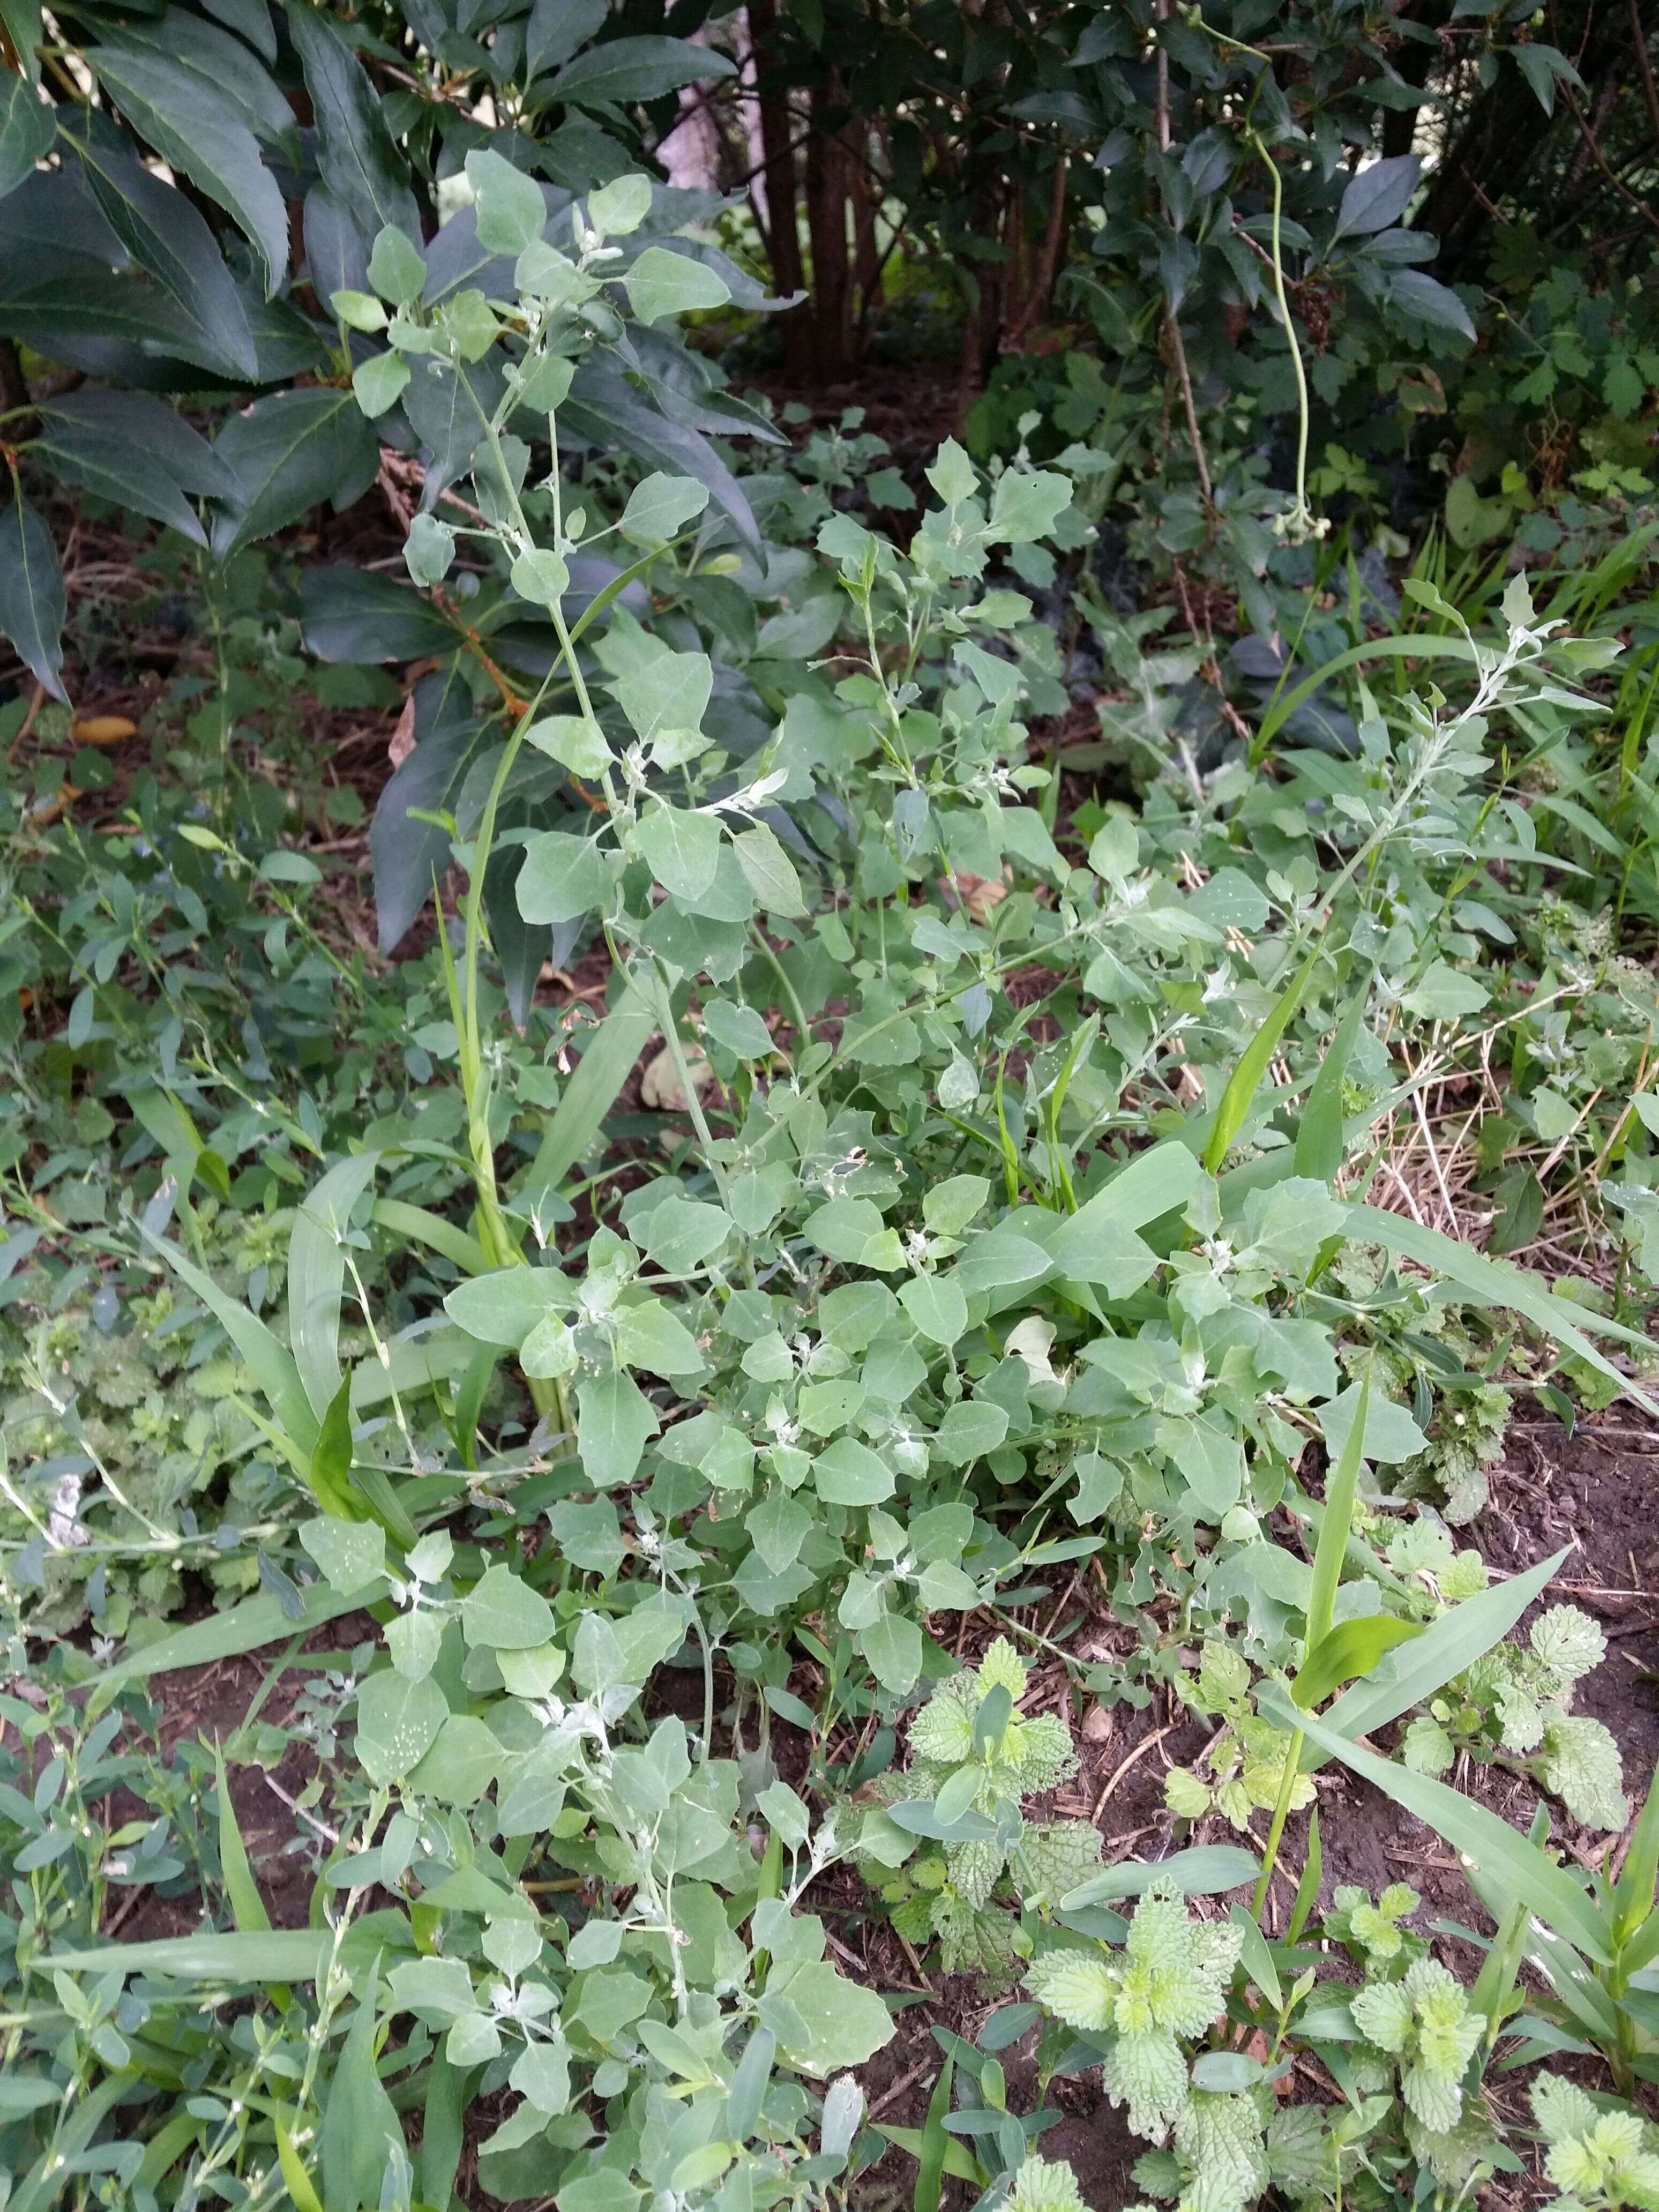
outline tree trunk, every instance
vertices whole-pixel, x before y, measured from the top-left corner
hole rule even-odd
[[[748,13],[752,41],[763,154],[766,208],[764,237],[774,292],[786,297],[803,291],[803,267],[798,229],[797,174],[786,78],[776,66],[777,0],[750,0]],[[809,298],[780,317],[786,373],[793,380],[812,381],[816,351],[812,303]]]
[[[837,91],[814,85],[809,95],[811,125],[806,151],[807,216],[811,250],[812,300],[818,382],[830,384],[844,378],[850,369],[851,292],[847,222],[848,193],[848,154],[840,132],[828,128],[827,117],[842,104]]]

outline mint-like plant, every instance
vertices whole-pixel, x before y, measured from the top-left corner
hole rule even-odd
[[[1653,2125],[1632,2108],[1609,2109],[1577,2085],[1553,2074],[1536,2075],[1529,2089],[1534,2114],[1546,2142],[1545,2174],[1561,2193],[1553,2203],[1550,2212],[1659,2212],[1659,2141]]]
[[[1026,1985],[1044,2009],[1100,2046],[1104,2090],[1111,2102],[1125,2105],[1131,2130],[1160,2145],[1187,2110],[1192,2094],[1186,2048],[1221,2012],[1244,1937],[1240,1926],[1198,1920],[1173,1891],[1153,1887],[1137,1904],[1122,1948],[1052,1948],[1038,1954],[1026,1972]]]
[[[1605,1632],[1580,1608],[1565,1604],[1551,1607],[1532,1625],[1526,1646],[1506,1643],[1495,1645],[1408,1724],[1401,1747],[1406,1764],[1431,1777],[1448,1771],[1462,1749],[1482,1759],[1507,1754],[1562,1800],[1573,1817],[1589,1826],[1618,1831],[1628,1818],[1620,1748],[1603,1723],[1570,1711],[1576,1684],[1601,1662],[1606,1651]]]
[[[884,1778],[880,1793],[908,1820],[929,1803],[933,1816],[921,1826],[943,1848],[889,1875],[882,1893],[896,1906],[895,1924],[912,1942],[938,1937],[947,1972],[975,1968],[994,1981],[1007,1981],[1022,1948],[1018,1926],[1004,1912],[988,1910],[1000,1882],[1040,1906],[1051,1908],[1099,1866],[1100,1833],[1086,1820],[1029,1821],[1020,1810],[1023,1799],[1050,1790],[1075,1771],[1077,1759],[1065,1724],[1054,1714],[1022,1715],[1017,1706],[1027,1691],[1028,1670],[1006,1638],[996,1638],[978,1666],[948,1678],[909,1724],[910,1765],[904,1775]],[[891,1863],[882,1844],[896,1822],[889,1820],[872,1856]]]
[[[1146,2154],[1133,2167],[1133,2179],[1152,2197],[1174,2203],[1176,2212],[1242,2212],[1258,2199],[1273,2178],[1261,2115],[1255,2094],[1194,2090],[1175,2122],[1170,2148]],[[1151,2212],[1151,2207],[1141,2206],[1135,2212]]]
[[[1257,1715],[1249,1702],[1250,1668],[1242,1653],[1219,1638],[1206,1638],[1196,1676],[1181,1669],[1172,1677],[1172,1687],[1189,1710],[1223,1723],[1190,1768],[1170,1767],[1165,1778],[1165,1802],[1175,1813],[1188,1820],[1200,1820],[1212,1808],[1220,1811],[1235,1830],[1244,1831],[1254,1811],[1273,1811],[1279,1797],[1291,1745],[1291,1736]],[[1297,1774],[1291,1784],[1287,1809],[1302,1810],[1314,1801],[1313,1778]]]
[[[1398,1983],[1374,1981],[1356,1994],[1351,2004],[1354,2021],[1370,2044],[1398,2061],[1402,2096],[1410,2112],[1432,2134],[1447,2134],[1457,2126],[1463,2110],[1462,2075],[1487,2027],[1485,2016],[1472,2008],[1468,1995],[1447,1968],[1431,1958],[1416,1960]]]
[[[1419,1909],[1421,1898],[1405,1882],[1388,1885],[1374,1902],[1363,1887],[1340,1884],[1334,1892],[1333,1908],[1323,1918],[1324,1935],[1344,1944],[1364,1968],[1368,1978],[1394,1978],[1425,1954],[1426,1940],[1399,1924]]]
[[[1085,2212],[1084,2202],[1073,2169],[1067,2161],[1046,2159],[1039,2154],[1029,2154],[1017,2172],[1007,2201],[1010,2212]]]

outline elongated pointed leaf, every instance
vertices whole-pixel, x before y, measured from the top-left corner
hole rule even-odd
[[[110,118],[90,110],[58,110],[59,131],[79,156],[93,198],[122,246],[150,276],[174,311],[191,354],[232,380],[256,380],[260,367],[247,313],[213,234],[204,218],[185,196],[147,171]]]
[[[382,1577],[357,1590],[342,1594],[325,1583],[318,1583],[302,1593],[301,1617],[290,1617],[276,1595],[264,1592],[221,1613],[176,1631],[144,1647],[98,1676],[91,1703],[100,1708],[128,1682],[241,1656],[277,1642],[285,1642],[384,1598],[388,1587]]]
[[[301,0],[290,0],[286,18],[311,98],[317,131],[318,161],[323,180],[334,199],[349,210],[368,247],[383,226],[395,227],[418,246],[421,240],[420,219],[404,162],[392,139],[380,105],[358,60],[326,14]]]
[[[178,1248],[141,1225],[141,1233],[152,1249],[218,1318],[270,1406],[275,1419],[302,1455],[308,1455],[316,1440],[319,1420],[311,1408],[294,1358],[261,1320],[239,1300],[230,1297]]]
[[[41,0],[0,0],[0,22],[7,29],[29,82],[39,83],[41,65],[36,50],[43,36]]]
[[[1214,1895],[1255,1881],[1261,1869],[1256,1855],[1235,1844],[1203,1844],[1177,1852],[1164,1859],[1148,1863],[1123,1861],[1087,1881],[1060,1900],[1063,1910],[1070,1911],[1097,1903],[1141,1895],[1156,1883],[1171,1883],[1181,1895]]]
[[[330,1957],[334,1938],[330,1929],[301,1929],[244,1932],[205,1932],[188,1936],[125,1943],[106,1943],[52,1952],[38,1962],[43,1967],[61,1971],[161,1974],[194,1982],[252,1984],[315,1980]]]
[[[918,2151],[918,2169],[912,2197],[913,2212],[938,2212],[951,2138],[945,2125],[951,2112],[954,2057],[948,2052],[929,2100]]]
[[[1410,1644],[1386,1657],[1370,1678],[1346,1692],[1323,1717],[1327,1724],[1350,1739],[1369,1734],[1428,1699],[1502,1639],[1559,1571],[1570,1553],[1565,1547],[1523,1574],[1495,1584],[1447,1611]],[[1324,1764],[1328,1753],[1309,1752],[1301,1761],[1304,1772],[1312,1772]]]
[[[218,1823],[221,1866],[236,1929],[245,1934],[268,1931],[271,1925],[269,1914],[254,1881],[233,1801],[222,1749],[216,1743],[214,1749],[216,1776],[216,1803]]]
[[[288,2131],[278,2120],[275,2124],[279,2164],[284,2183],[297,2212],[324,2212],[324,2209],[299,2152]]]
[[[270,64],[276,62],[278,51],[275,29],[266,0],[203,0],[206,13],[234,31]]]
[[[182,85],[193,86],[216,106],[228,106],[256,139],[276,148],[292,167],[300,167],[300,141],[293,112],[276,84],[242,39],[176,6],[168,6],[158,20],[129,13],[118,31],[102,40],[98,53],[130,52],[171,68]]]
[[[1310,1650],[1291,1684],[1293,1701],[1304,1711],[1312,1710],[1342,1683],[1368,1674],[1389,1650],[1423,1634],[1422,1626],[1382,1613],[1351,1619],[1336,1625]]]
[[[372,1213],[374,1222],[404,1241],[422,1243],[447,1258],[470,1277],[488,1272],[492,1264],[482,1244],[465,1230],[432,1212],[400,1200],[383,1200],[376,1202]]]
[[[1372,1375],[1370,1363],[1362,1381],[1357,1412],[1334,1468],[1328,1474],[1323,1509],[1315,1559],[1304,1644],[1304,1655],[1313,1653],[1329,1633],[1333,1624],[1335,1597],[1347,1551],[1366,1430]]]
[[[1350,1234],[1376,1242],[1397,1256],[1410,1259],[1452,1281],[1473,1300],[1486,1308],[1514,1310],[1618,1384],[1623,1393],[1649,1413],[1659,1419],[1659,1403],[1611,1363],[1592,1341],[1588,1330],[1644,1351],[1650,1349],[1647,1338],[1553,1293],[1540,1279],[1413,1221],[1370,1206],[1355,1206],[1349,1213]]]
[[[289,1321],[294,1363],[314,1416],[320,1424],[340,1390],[342,1378],[337,1349],[345,1269],[343,1238],[351,1211],[373,1179],[380,1156],[377,1152],[347,1158],[327,1172],[309,1194],[297,1212],[290,1238],[287,1273]]]
[[[714,501],[727,517],[744,545],[759,555],[759,533],[747,496],[708,439],[697,430],[653,410],[617,371],[592,361],[579,369],[571,395],[560,412],[561,426],[602,451],[620,447],[653,470],[692,477],[707,486]]]
[[[1369,990],[1363,986],[1357,991],[1340,1024],[1331,1048],[1322,1059],[1305,1103],[1293,1150],[1295,1175],[1334,1184],[1341,1168],[1345,1153],[1342,1094],[1347,1066],[1365,1010]]]
[[[206,545],[206,533],[186,495],[234,496],[237,481],[206,441],[171,407],[143,393],[93,391],[70,394],[40,409],[40,432],[32,448],[63,479],[167,524],[199,544]]]
[[[1617,1923],[1621,1941],[1627,1941],[1654,1908],[1656,1880],[1659,1878],[1659,1768],[1656,1765],[1643,1808],[1637,1820],[1615,1892]]]
[[[1352,668],[1375,659],[1403,659],[1431,663],[1441,660],[1472,661],[1474,649],[1467,640],[1454,636],[1398,635],[1365,642],[1346,650],[1290,690],[1279,692],[1264,714],[1251,749],[1252,758],[1256,761],[1293,714],[1328,681]]]
[[[15,71],[0,69],[0,199],[9,194],[29,176],[56,139],[56,127],[52,107],[41,100],[36,88]]]
[[[1216,1113],[1204,1154],[1205,1166],[1216,1174],[1243,1123],[1284,1034],[1298,1008],[1320,954],[1316,945],[1279,998],[1244,1051],[1226,1086]]]
[[[735,74],[735,63],[718,50],[672,36],[644,35],[616,39],[594,46],[568,63],[545,88],[538,88],[538,97],[547,100],[602,107],[614,104],[653,100],[685,85]]]
[[[386,784],[371,823],[370,842],[379,939],[381,951],[391,952],[407,933],[450,864],[452,841],[447,830],[427,817],[452,814],[462,785],[483,748],[500,742],[499,725],[480,715],[457,666],[422,678],[413,691],[415,747]]]
[[[1258,1707],[1278,1728],[1303,1729],[1307,1738],[1432,1827],[1453,1849],[1474,1864],[1510,1899],[1523,1899],[1537,1917],[1600,1964],[1611,1963],[1608,1929],[1583,1886],[1539,1848],[1488,1809],[1438,1782],[1364,1749],[1338,1734],[1327,1722],[1295,1708],[1275,1684],[1264,1683],[1258,1692]]]
[[[61,634],[66,612],[62,569],[52,536],[43,519],[17,492],[0,515],[0,632],[9,638],[39,683],[57,700],[66,698],[61,675],[63,654]]]
[[[226,422],[215,443],[215,451],[239,480],[236,498],[225,501],[210,532],[215,556],[222,561],[248,544],[296,521],[326,498],[340,512],[372,483],[379,465],[379,446],[350,390],[301,389],[274,394]]]
[[[539,1189],[556,1189],[571,1168],[593,1145],[605,1118],[657,1024],[656,1013],[631,990],[625,991],[588,1044],[559,1103],[519,1194]]]
[[[966,2183],[977,2192],[988,2185],[988,2178],[964,2145],[953,2137],[947,2137],[943,2163],[944,2172]],[[877,2122],[873,2131],[914,2159],[920,2160],[927,2138],[924,2130]]]
[[[264,264],[265,297],[274,295],[285,273],[289,244],[286,211],[280,187],[261,158],[258,141],[231,103],[167,58],[112,44],[88,50],[87,57],[106,94],[164,158],[231,216]]]

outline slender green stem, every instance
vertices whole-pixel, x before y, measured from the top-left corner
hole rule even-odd
[[[1295,507],[1289,522],[1305,532],[1314,520],[1307,495],[1307,459],[1310,433],[1310,404],[1307,380],[1285,286],[1282,254],[1282,177],[1260,134],[1251,132],[1252,142],[1271,175],[1273,197],[1272,237],[1272,264],[1279,314],[1285,331],[1298,394],[1298,433]]]
[[[1304,1739],[1299,1728],[1292,1733],[1263,1856],[1261,1873],[1252,1901],[1252,1916],[1260,1925],[1265,1907],[1269,1885],[1273,1873],[1299,1770],[1299,1762]]]

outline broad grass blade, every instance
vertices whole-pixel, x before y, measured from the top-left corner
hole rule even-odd
[[[1246,1118],[1279,1042],[1298,1007],[1321,952],[1316,945],[1277,1001],[1241,1056],[1218,1107],[1204,1153],[1204,1165],[1212,1174],[1218,1172]]]
[[[1322,1848],[1320,1832],[1319,1808],[1316,1802],[1310,1813],[1304,1866],[1297,1886],[1285,1940],[1291,1946],[1297,1942],[1316,1900],[1322,1876]],[[1299,1765],[1304,1772],[1311,1763],[1305,1759],[1305,1753]]]
[[[1364,1749],[1336,1733],[1327,1722],[1297,1711],[1274,1685],[1264,1683],[1258,1693],[1258,1707],[1279,1727],[1297,1729],[1431,1826],[1510,1898],[1523,1901],[1538,1918],[1600,1964],[1611,1964],[1609,1932],[1585,1888],[1540,1849],[1486,1808],[1438,1782]]]
[[[98,1677],[90,1703],[102,1709],[128,1681],[240,1656],[305,1632],[386,1597],[387,1583],[382,1577],[352,1593],[340,1593],[321,1581],[303,1593],[300,1617],[290,1618],[276,1595],[265,1592],[245,1601],[226,1613],[183,1628],[139,1650]]]
[[[222,1750],[216,1742],[214,1752],[216,1781],[216,1791],[221,1864],[235,1929],[245,1933],[267,1932],[272,1924],[254,1880],[231,1794]]]
[[[374,1176],[380,1154],[368,1152],[343,1159],[325,1175],[309,1194],[295,1216],[290,1240],[288,1267],[289,1322],[294,1361],[317,1422],[323,1422],[342,1385],[337,1346],[344,1275],[343,1235],[351,1210]]]
[[[1137,1156],[1118,1172],[1071,1218],[1067,1234],[1079,1235],[1087,1224],[1104,1223],[1137,1231],[1186,1206],[1201,1181],[1199,1161],[1189,1147],[1177,1139],[1169,1139]]]
[[[1471,661],[1474,657],[1473,646],[1464,639],[1415,634],[1366,641],[1345,651],[1291,690],[1281,695],[1268,707],[1250,747],[1252,762],[1259,762],[1269,744],[1294,712],[1330,678],[1370,660],[1396,658],[1428,661],[1438,659]]]
[[[1503,1638],[1559,1570],[1571,1547],[1565,1547],[1522,1575],[1492,1586],[1447,1611],[1407,1646],[1386,1661],[1377,1673],[1346,1692],[1323,1717],[1327,1725],[1348,1739],[1367,1735],[1427,1699]],[[1303,1759],[1303,1772],[1311,1772],[1325,1764],[1328,1754],[1322,1752]]]
[[[375,1223],[409,1242],[422,1244],[448,1259],[470,1276],[488,1272],[492,1264],[482,1244],[466,1231],[430,1211],[389,1198],[377,1201],[372,1213]]]
[[[1061,1899],[1061,1910],[1071,1911],[1099,1902],[1140,1895],[1155,1884],[1170,1884],[1182,1895],[1217,1894],[1256,1880],[1261,1864],[1254,1853],[1233,1844],[1203,1844],[1178,1852],[1161,1861],[1148,1863],[1123,1861],[1088,1881]]]
[[[1343,1682],[1367,1675],[1389,1650],[1424,1633],[1420,1625],[1380,1613],[1347,1620],[1334,1626],[1309,1653],[1291,1685],[1293,1700],[1301,1710],[1311,1711]]]
[[[1659,1765],[1656,1766],[1645,1802],[1637,1821],[1615,1890],[1615,1929],[1621,1942],[1626,1942],[1653,1909],[1656,1880],[1659,1875]]]
[[[1366,1429],[1372,1378],[1372,1363],[1368,1362],[1356,1413],[1336,1466],[1327,1480],[1321,1527],[1315,1556],[1303,1650],[1304,1662],[1326,1639],[1333,1626],[1335,1596],[1347,1550]]]
[[[950,2113],[954,2059],[947,2053],[929,2102],[918,2154],[918,2171],[913,2193],[913,2212],[939,2212],[948,2149],[952,2139],[943,2124]]]
[[[587,1151],[646,1042],[658,1026],[656,1013],[634,992],[628,989],[606,1017],[587,1046],[560,1101],[535,1158],[517,1194],[520,1197],[533,1190],[556,1188],[572,1166]]]
[[[1363,986],[1355,994],[1340,1024],[1331,1048],[1321,1061],[1304,1109],[1294,1146],[1294,1172],[1298,1176],[1333,1184],[1342,1167],[1345,1152],[1342,1091],[1346,1068],[1368,1001],[1369,989]]]
[[[37,1962],[44,1968],[75,1972],[142,1972],[199,1982],[250,1984],[316,1980],[331,1955],[335,1941],[332,1930],[304,1929],[243,1932],[203,1932],[192,1936],[126,1943],[113,1942],[48,1954]]]
[[[279,2164],[284,2183],[297,2212],[325,2212],[292,2137],[280,2122],[276,2122],[276,2132]]]
[[[1648,1339],[1609,1320],[1574,1307],[1571,1301],[1553,1295],[1541,1281],[1509,1262],[1494,1258],[1406,1218],[1366,1205],[1352,1207],[1347,1222],[1350,1236],[1378,1243],[1395,1255],[1410,1259],[1447,1277],[1479,1305],[1516,1311],[1617,1384],[1623,1394],[1658,1419],[1659,1405],[1610,1362],[1573,1321],[1574,1312],[1581,1314],[1587,1328],[1646,1352],[1651,1348]]]
[[[230,1297],[176,1247],[140,1224],[140,1232],[153,1249],[219,1320],[303,1463],[316,1441],[321,1415],[314,1413],[292,1355],[265,1325],[240,1301]]]

